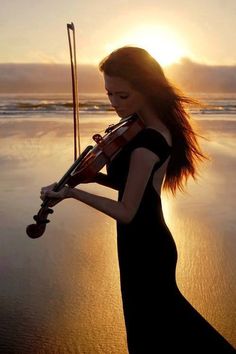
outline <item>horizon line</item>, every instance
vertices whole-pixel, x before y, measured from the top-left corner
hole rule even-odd
[[[216,63],[214,64],[209,62],[209,63],[206,62],[196,61],[189,57],[181,57],[178,61],[171,63],[167,65],[160,65],[164,68],[168,68],[174,65],[184,65],[186,62],[202,66],[215,67],[232,67],[236,66],[236,60],[235,63],[234,63],[229,64],[225,63]],[[10,62],[0,62],[0,65],[41,65],[70,66],[70,62],[63,62],[65,63],[59,62],[14,62],[8,61]],[[98,64],[92,63],[87,63],[83,62],[81,63],[77,62],[77,66],[85,66],[98,67]]]

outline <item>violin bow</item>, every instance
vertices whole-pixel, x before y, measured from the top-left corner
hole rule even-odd
[[[76,50],[75,30],[75,26],[72,22],[67,24],[67,30],[69,45],[70,56],[71,70],[72,83],[73,105],[73,111],[74,133],[74,161],[76,161],[79,152],[79,156],[81,152],[80,140],[79,119],[79,112],[78,91],[78,78],[77,71]],[[72,47],[70,31],[72,31],[73,39],[73,45]]]

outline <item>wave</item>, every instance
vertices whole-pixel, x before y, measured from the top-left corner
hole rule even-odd
[[[0,115],[25,115],[38,113],[43,114],[57,113],[58,114],[62,113],[64,114],[73,112],[73,102],[67,97],[56,97],[50,98],[32,97],[0,95]],[[190,108],[190,113],[199,115],[210,114],[219,115],[223,114],[232,115],[236,114],[236,94],[228,95],[210,95],[204,94],[199,96],[200,100],[204,105],[204,107],[194,107]],[[79,103],[79,113],[101,113],[112,112],[114,111],[107,98],[101,95],[94,95],[90,94],[81,99]]]
[[[13,102],[0,102],[0,115],[10,114],[33,113],[69,113],[73,112],[73,103],[69,101],[65,102],[44,101],[32,102],[22,101],[18,102],[17,101]],[[114,110],[108,102],[91,101],[87,101],[79,104],[79,111],[82,113],[91,112],[95,113],[98,112],[102,113],[112,111]]]

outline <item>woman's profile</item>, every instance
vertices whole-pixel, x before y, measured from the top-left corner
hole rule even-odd
[[[95,182],[118,190],[118,200],[114,200],[75,188],[64,187],[58,192],[52,192],[53,184],[41,189],[41,198],[49,197],[53,199],[52,206],[66,198],[74,198],[112,217],[117,223],[117,240],[121,291],[129,354],[182,353],[235,353],[234,349],[227,340],[208,323],[187,300],[180,291],[176,282],[177,249],[174,239],[165,221],[162,208],[161,194],[162,190],[171,191],[174,197],[178,189],[183,191],[189,177],[197,178],[198,165],[205,157],[198,142],[197,135],[192,126],[185,106],[193,101],[170,84],[158,62],[145,50],[137,47],[126,46],[116,50],[101,61],[99,67],[104,76],[105,87],[111,104],[121,119],[132,116],[144,122],[144,127],[107,165],[107,175],[99,172],[94,179]]]

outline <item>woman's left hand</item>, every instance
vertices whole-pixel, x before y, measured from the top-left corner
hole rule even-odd
[[[40,199],[44,201],[46,197],[50,199],[48,205],[49,207],[53,207],[54,206],[63,200],[68,198],[70,197],[69,195],[70,187],[66,186],[62,187],[59,191],[56,192],[52,190],[56,185],[56,183],[54,183],[50,185],[45,187],[42,187],[40,197]]]

